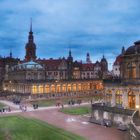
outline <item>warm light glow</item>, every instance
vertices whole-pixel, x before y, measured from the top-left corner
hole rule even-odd
[[[43,85],[40,85],[39,88],[39,93],[43,93],[44,92],[43,87],[44,89]]]
[[[37,93],[37,86],[33,85],[35,86],[32,86],[32,93],[35,94]]]
[[[62,86],[62,92],[66,92],[66,85],[64,83]]]
[[[50,88],[49,85],[46,85],[45,88],[45,93],[49,93],[50,92]]]
[[[77,87],[76,89],[76,84],[73,84],[73,91],[76,91]]]
[[[4,91],[8,89],[6,88],[4,88]]]
[[[139,109],[139,105],[136,105],[136,109]]]

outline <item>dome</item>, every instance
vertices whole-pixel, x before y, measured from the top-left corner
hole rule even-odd
[[[101,62],[107,62],[106,58],[105,58],[103,54],[103,59],[102,57]]]
[[[35,62],[31,60],[31,61],[24,63],[14,66],[14,68],[23,69],[43,69],[43,66],[38,63]]]
[[[138,41],[134,43],[134,45],[129,47],[124,54],[125,55],[129,55],[137,53],[140,53],[140,41]]]

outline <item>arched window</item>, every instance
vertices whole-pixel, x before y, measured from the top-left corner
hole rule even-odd
[[[60,84],[59,83],[56,87],[56,90],[58,93],[61,92]]]
[[[49,85],[45,85],[45,93],[49,93],[50,91],[50,86]]]
[[[134,93],[131,91],[129,91],[128,94],[128,102],[129,108],[135,109],[136,102],[136,98]]]
[[[120,105],[119,106],[121,105],[122,107],[122,91],[118,90],[117,91],[115,95],[116,97],[116,105]]]
[[[62,87],[62,92],[66,92],[66,84],[63,84]]]
[[[55,85],[51,85],[51,92],[54,93],[55,91]]]
[[[68,84],[67,87],[68,92],[71,92],[71,84]]]
[[[136,66],[135,62],[131,62],[133,63],[129,63],[128,62],[127,67],[128,78],[136,78]]]
[[[73,84],[73,91],[76,91],[77,89],[77,88],[76,84]]]

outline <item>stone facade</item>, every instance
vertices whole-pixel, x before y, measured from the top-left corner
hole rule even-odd
[[[49,96],[53,96],[56,97],[57,95],[66,96],[73,95],[78,96],[76,95],[82,94],[86,96],[90,93],[95,93],[95,94],[99,93],[103,93],[103,88],[102,81],[98,80],[95,81],[91,80],[85,80],[83,81],[79,80],[75,81],[76,80],[72,81],[51,81],[53,82],[47,81],[49,82],[41,81],[33,81],[17,82],[19,83],[12,81],[5,81],[3,85],[4,90],[13,93],[30,94],[35,95],[40,94],[45,94]]]
[[[123,46],[122,53],[118,59],[121,59],[120,64],[120,75],[121,81],[122,82],[118,83],[113,82],[109,84],[110,83],[104,85],[105,87],[104,91],[105,95],[105,102],[113,106],[120,106],[126,108],[135,109],[140,110],[140,41],[137,41],[125,51],[124,47]]]

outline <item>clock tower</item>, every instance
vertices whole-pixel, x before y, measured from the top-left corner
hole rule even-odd
[[[26,44],[25,49],[26,51],[25,60],[28,61],[32,60],[36,60],[36,44],[34,42],[34,38],[32,28],[32,21],[31,19],[30,29],[28,38],[28,42]]]

